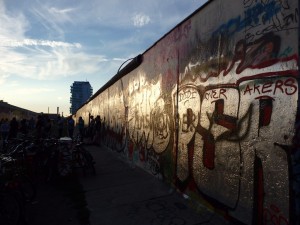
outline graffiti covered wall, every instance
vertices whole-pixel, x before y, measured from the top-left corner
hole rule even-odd
[[[245,224],[298,224],[300,211],[299,199],[300,193],[299,165],[300,159],[299,134],[299,8],[298,0],[214,0],[207,4],[172,30],[143,54],[143,63],[136,69],[121,78],[77,111],[76,117],[82,116],[87,122],[90,115],[100,115],[102,122],[102,143],[123,155],[129,160],[172,185],[182,192],[226,214],[229,219]]]

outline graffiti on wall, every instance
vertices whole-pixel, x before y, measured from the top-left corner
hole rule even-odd
[[[287,225],[298,216],[300,210],[293,199],[299,195],[300,190],[292,188],[299,185],[298,171],[299,151],[293,147],[299,134],[295,127],[299,122],[297,115],[299,91],[298,49],[292,41],[298,41],[295,35],[299,26],[299,12],[293,0],[243,0],[241,14],[228,19],[224,24],[217,24],[211,31],[211,39],[203,41],[201,37],[202,27],[193,27],[193,17],[173,31],[173,38],[168,39],[182,44],[167,53],[178,54],[178,70],[163,69],[168,73],[164,74],[156,68],[168,63],[168,58],[177,58],[173,55],[155,59],[155,48],[148,53],[155,64],[155,76],[147,74],[143,66],[120,80],[110,87],[79,113],[86,115],[86,111],[100,114],[104,124],[104,144],[124,154],[130,160],[156,176],[162,177],[174,183],[183,192],[199,196],[217,208],[224,210],[228,215],[244,224],[273,224]],[[152,60],[143,62],[147,68],[151,66]],[[187,50],[186,47],[200,49],[199,51]],[[165,175],[166,167],[172,171]],[[293,219],[291,213],[294,209],[296,215]],[[171,71],[181,71],[175,76]],[[222,1],[214,1],[222,5]]]
[[[165,111],[165,100],[161,97],[162,93],[160,83],[161,85],[161,79],[160,77],[156,83],[148,84],[145,80],[145,74],[139,73],[133,82],[130,83],[129,88],[129,92],[128,99],[129,97],[128,116],[127,120],[128,122],[128,128],[130,139],[137,143],[143,143],[148,149],[152,147],[156,153],[160,153],[164,151],[169,143],[170,137],[171,135],[169,127],[170,121],[169,115]]]
[[[242,31],[245,32],[245,40],[250,41],[250,42],[254,40],[258,37],[266,34],[272,32],[276,32],[289,30],[294,29],[298,29],[299,15],[299,9],[293,6],[292,1],[286,0],[244,0],[244,15],[239,15],[231,19],[226,23],[218,27],[212,34],[212,36],[216,36],[223,35],[230,37],[237,33]]]
[[[295,120],[295,113],[281,115],[284,109],[292,109],[296,112],[297,104],[297,93],[298,87],[296,79],[292,77],[274,77],[266,79],[257,79],[244,81],[237,87],[221,87],[208,89],[201,93],[202,87],[194,87],[192,92],[196,94],[192,99],[197,100],[197,104],[190,104],[185,101],[179,101],[178,107],[179,111],[179,128],[178,132],[179,142],[177,153],[177,178],[183,182],[192,174],[199,190],[204,195],[214,199],[231,210],[236,214],[240,210],[247,208],[250,222],[252,217],[253,193],[260,190],[265,193],[263,199],[259,200],[266,210],[269,205],[280,205],[288,218],[289,213],[288,205],[283,206],[281,202],[289,202],[289,161],[287,153],[271,140],[275,140],[284,145],[291,145],[293,131],[291,126],[285,128],[285,124],[293,124]],[[269,88],[271,83],[292,84],[292,87],[281,89],[276,95]],[[265,91],[248,92],[255,87],[268,87],[267,96]],[[258,169],[261,169],[263,180],[255,180]],[[192,161],[189,155],[189,146],[193,148]],[[260,161],[260,168],[255,168],[255,161]],[[182,87],[183,92],[188,90]],[[274,160],[279,164],[274,165]]]
[[[247,224],[253,223],[258,224],[289,224],[291,194],[290,187],[291,155],[284,146],[292,146],[296,118],[298,94],[298,55],[286,54],[288,47],[281,53],[281,37],[271,32],[257,33],[260,37],[254,40],[247,38],[238,41],[231,55],[227,48],[222,49],[205,63],[191,63],[182,75],[178,95],[174,95],[174,104],[178,103],[179,122],[178,137],[179,141],[178,145],[176,163],[176,175],[179,183],[188,184],[187,179],[193,179],[196,184],[198,191],[210,200],[227,209],[229,214]],[[255,21],[240,21],[240,16],[221,26],[213,35],[234,35],[228,30],[238,32],[240,27],[246,27]],[[276,13],[281,7],[271,1],[263,7],[273,7],[272,13]],[[256,5],[256,13],[260,12],[261,3]],[[268,14],[269,20],[274,15]],[[288,29],[287,24],[281,28]],[[239,25],[232,25],[239,21]]]

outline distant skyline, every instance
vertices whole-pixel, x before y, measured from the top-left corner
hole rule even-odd
[[[0,91],[0,99],[10,104],[36,112],[56,113],[57,106],[64,115],[69,115],[70,101],[70,87],[74,81],[89,81],[95,93],[99,89],[116,74],[118,69],[124,61],[144,52],[165,34],[204,4],[208,0],[192,0],[188,1],[176,0],[143,0],[139,1],[133,0],[113,0],[107,1],[95,0],[83,1],[61,0],[0,0]]]

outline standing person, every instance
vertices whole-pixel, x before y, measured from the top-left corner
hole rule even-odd
[[[27,135],[28,131],[28,126],[27,121],[25,118],[21,120],[20,125],[20,133],[24,135],[25,137]]]
[[[41,113],[39,116],[38,114],[37,120],[35,126],[36,131],[35,129],[36,138],[38,139],[42,138],[44,136],[44,132],[45,124],[43,119],[43,115]]]
[[[98,115],[95,120],[95,130],[93,138],[93,144],[100,145],[101,135],[101,119],[99,115]]]
[[[9,139],[13,138],[17,138],[17,137],[19,126],[18,122],[14,116],[13,118],[10,122],[10,128],[9,135]]]
[[[63,123],[64,123],[63,119],[59,114],[57,119],[58,133],[58,138],[62,137],[63,131]]]
[[[1,124],[0,131],[1,131],[2,141],[2,145],[3,149],[5,149],[7,140],[8,138],[10,127],[8,119],[6,117],[6,120],[5,118]]]
[[[80,141],[83,142],[84,130],[84,121],[82,117],[80,115],[78,122],[78,128],[80,136]]]
[[[72,117],[71,115],[68,120],[67,127],[68,125],[68,131],[69,137],[73,139],[74,129],[75,122],[73,118]]]
[[[33,117],[32,116],[28,122],[28,128],[31,133],[34,129],[35,127],[35,121]]]
[[[88,126],[87,135],[91,141],[93,141],[93,137],[95,133],[95,120],[94,116],[90,116],[90,120]]]
[[[51,136],[51,132],[52,124],[51,120],[48,115],[47,117],[46,115],[45,128],[45,136],[49,138]]]

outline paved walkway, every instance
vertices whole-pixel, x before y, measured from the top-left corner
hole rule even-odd
[[[96,176],[80,177],[79,180],[83,188],[85,195],[85,199],[89,213],[89,221],[91,225],[172,225],[197,225],[201,224],[212,225],[225,225],[229,223],[218,215],[213,213],[200,205],[198,205],[197,210],[190,206],[190,202],[177,192],[171,189],[170,186],[137,167],[133,168],[123,160],[119,158],[118,154],[104,147],[88,146],[88,150],[93,154],[96,162]]]

